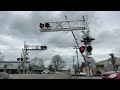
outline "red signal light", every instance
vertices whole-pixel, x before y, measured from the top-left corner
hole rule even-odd
[[[42,23],[40,23],[40,28],[44,28],[44,24]]]
[[[79,49],[84,50],[86,49],[82,47]]]
[[[81,53],[84,53],[85,49],[85,46],[81,46],[79,49]]]

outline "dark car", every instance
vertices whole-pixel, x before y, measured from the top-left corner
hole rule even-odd
[[[13,79],[10,77],[12,76],[7,73],[5,72],[0,72],[0,79]]]
[[[120,69],[116,71],[111,71],[103,73],[102,74],[102,79],[120,79]]]

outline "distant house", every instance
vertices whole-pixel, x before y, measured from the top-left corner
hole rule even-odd
[[[21,61],[0,61],[0,71],[2,72],[6,72],[10,74],[17,74],[18,72],[19,69],[21,71],[18,73],[23,73],[21,72],[22,68],[21,67],[23,62]],[[29,61],[26,61],[25,66],[26,71],[25,69],[26,73],[29,68]]]
[[[111,61],[110,57],[109,59],[102,61],[101,61],[96,64],[96,71],[105,72],[114,70],[114,68],[111,62]],[[117,69],[115,70],[120,69],[120,58],[116,58],[115,69]]]
[[[32,74],[42,74],[40,73],[44,70],[47,70],[47,68],[43,66],[33,65],[31,65],[29,69]]]

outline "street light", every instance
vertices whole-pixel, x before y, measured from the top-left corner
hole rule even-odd
[[[113,56],[114,58],[114,53],[113,53],[108,54],[112,57]]]

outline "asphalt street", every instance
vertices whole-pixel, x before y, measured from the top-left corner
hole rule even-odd
[[[93,77],[79,76],[73,76],[66,74],[11,74],[12,79],[103,79],[101,77],[93,76]]]

